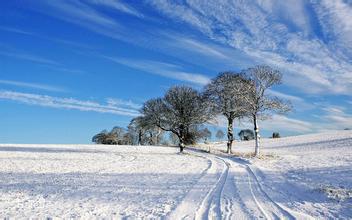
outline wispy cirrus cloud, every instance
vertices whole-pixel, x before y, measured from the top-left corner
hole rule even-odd
[[[332,1],[326,0],[320,1],[313,1],[313,7],[314,7],[319,19],[325,39],[331,44],[337,47],[339,50],[342,49],[350,55],[352,55],[352,3],[347,1],[339,0]]]
[[[282,115],[273,115],[270,119],[263,121],[259,122],[259,126],[261,130],[263,130],[271,132],[277,131],[281,132],[285,132],[301,134],[309,132],[313,132],[316,131],[316,127],[315,127],[314,123],[293,118]],[[253,123],[248,119],[243,119],[235,123],[237,124],[236,128],[243,129],[253,129]],[[222,116],[219,116],[216,120],[211,123],[214,125],[220,127],[226,127],[227,123],[226,119]]]
[[[126,100],[114,98],[107,98],[106,100],[109,105],[113,106],[117,106],[126,107],[132,109],[138,110],[143,106],[140,104],[136,103],[131,100]]]
[[[12,27],[0,26],[0,30],[3,31],[15,33],[20,34],[32,36],[36,36],[36,34],[31,32],[16,28]]]
[[[270,95],[272,95],[282,99],[290,101],[292,105],[293,109],[293,111],[301,111],[310,110],[316,108],[316,106],[314,106],[314,104],[307,102],[304,98],[292,95],[291,95],[273,90],[269,90],[266,92]]]
[[[118,38],[120,34],[121,29],[121,25],[115,20],[105,14],[100,12],[90,5],[80,1],[75,0],[73,1],[64,0],[59,2],[57,1],[39,1],[32,5],[32,9],[47,15],[67,22],[73,24],[77,25],[90,30],[97,33],[114,38]]]
[[[5,51],[1,51],[0,54],[0,56],[5,56],[17,59],[33,62],[43,64],[50,65],[54,65],[56,66],[61,65],[60,63],[55,60],[50,59],[31,54],[27,54],[22,52],[15,52]]]
[[[12,47],[7,45],[5,46],[0,45],[0,49],[2,49],[2,51],[0,51],[0,56],[5,56],[11,58],[13,58],[19,60],[31,62],[44,65],[48,68],[57,72],[63,72],[77,74],[82,74],[86,73],[86,71],[74,68],[66,67],[65,66],[65,65],[61,63],[56,60],[45,57],[39,56],[35,54],[29,53],[27,53],[23,51],[16,50]]]
[[[229,47],[215,42],[210,40],[202,39],[197,38],[169,31],[164,31],[159,33],[158,33],[160,37],[159,42],[156,46],[158,50],[164,52],[162,53],[169,54],[172,50],[172,55],[183,61],[208,68],[208,69],[212,67],[217,71],[222,71],[231,69],[240,70],[248,67],[249,65],[255,63],[249,59],[251,58],[240,51],[234,48]],[[189,56],[192,56],[192,59],[189,59]]]
[[[49,37],[43,34],[41,34],[34,32],[29,31],[24,29],[9,27],[4,26],[0,26],[0,31],[8,32],[13,33],[30,36],[35,37],[49,41],[56,42],[54,43],[59,43],[64,45],[71,46],[84,49],[95,49],[90,45],[86,45],[88,44],[81,43],[66,39],[62,39],[53,37]]]
[[[352,114],[344,107],[332,105],[325,103],[316,104],[322,111],[317,114],[313,115],[308,119],[303,119],[295,118],[290,116],[274,114],[269,119],[259,122],[260,129],[269,132],[285,132],[299,134],[314,133],[319,132],[323,132],[335,130],[342,130],[346,128],[352,129]],[[237,125],[236,128],[243,129],[253,129],[253,124],[247,117],[236,122]],[[222,116],[218,116],[212,123],[212,125],[220,127],[226,127],[227,123],[226,119]],[[302,101],[299,97],[289,97],[285,94],[282,95],[286,97],[291,100]],[[272,93],[281,96],[281,94],[276,92]]]
[[[145,16],[137,10],[130,6],[120,1],[108,0],[89,0],[89,2],[99,5],[105,6],[123,12],[137,17],[142,18]]]
[[[46,107],[62,109],[67,109],[74,110],[95,112],[104,113],[108,113],[118,115],[134,117],[139,115],[139,112],[134,108],[127,107],[121,106],[121,103],[114,102],[114,103],[108,101],[105,105],[97,102],[81,100],[76,99],[72,98],[65,98],[45,95],[29,93],[16,92],[14,91],[0,90],[0,100],[9,100],[21,103]]]
[[[297,119],[296,119],[281,115],[275,115],[271,118],[262,122],[261,125],[262,129],[265,129],[269,131],[287,131],[301,133],[313,132],[315,131],[315,127],[314,123]]]
[[[22,82],[18,81],[6,80],[1,80],[0,78],[0,84],[14,86],[18,87],[22,87],[36,89],[44,90],[48,91],[57,92],[67,92],[67,89],[59,87],[44,84],[34,83]]]
[[[352,90],[352,65],[350,61],[352,56],[351,41],[352,37],[351,4],[343,0],[331,1],[314,1],[292,0],[285,1],[273,0],[262,1],[250,0],[244,4],[241,0],[229,1],[204,2],[196,0],[189,0],[186,4],[181,2],[158,0],[146,1],[163,14],[178,21],[183,21],[202,33],[210,39],[225,46],[233,48],[235,52],[227,54],[212,45],[191,39],[174,37],[175,41],[169,41],[170,37],[165,37],[154,31],[131,30],[114,19],[98,7],[92,7],[98,5],[115,9],[128,14],[139,17],[139,11],[127,3],[109,0],[63,1],[59,2],[53,1],[40,1],[39,7],[35,7],[35,9],[47,14],[112,38],[154,49],[161,42],[171,47],[201,53],[225,63],[232,63],[240,68],[258,63],[263,63],[271,65],[280,69],[285,73],[284,78],[286,84],[298,88],[303,92],[310,94],[328,93],[333,94],[350,94]],[[157,48],[165,53],[171,53],[162,48]],[[201,59],[194,58],[199,65]],[[151,40],[158,43],[150,44]],[[181,52],[181,57],[185,54]]]
[[[241,1],[227,1],[205,2],[190,0],[185,4],[173,1],[151,0],[150,3],[162,13],[172,19],[183,21],[198,30],[211,39],[237,49],[249,56],[258,63],[266,63],[281,69],[285,74],[286,83],[307,93],[316,94],[323,92],[335,94],[350,94],[352,90],[352,66],[350,62],[351,56],[351,51],[347,45],[351,45],[349,42],[352,25],[350,17],[351,5],[342,0],[336,1],[316,1],[312,3],[305,1],[279,1],[275,0],[263,1],[249,1],[245,4]],[[324,40],[316,30],[318,26],[324,27],[322,31],[326,36]]]
[[[200,74],[183,71],[181,67],[177,65],[168,63],[148,60],[129,59],[123,58],[105,56],[101,56],[104,58],[117,63],[145,72],[158,75],[169,78],[200,85],[205,85],[211,80],[207,76]]]
[[[345,108],[340,106],[336,106],[330,105],[330,106],[323,108],[324,114],[319,117],[322,119],[322,123],[325,123],[325,127],[326,129],[337,130],[341,130],[345,128],[347,128],[352,129],[352,114],[345,112],[348,110]]]
[[[89,27],[89,24],[93,24],[100,25],[106,27],[113,27],[118,26],[118,23],[113,19],[99,12],[92,7],[79,1],[68,1],[64,0],[59,2],[45,2],[46,5],[55,11],[56,10],[60,12],[59,18],[71,22],[83,25]],[[73,18],[76,20],[71,20]]]

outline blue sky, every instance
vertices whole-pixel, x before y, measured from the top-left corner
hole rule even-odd
[[[92,135],[102,130],[117,125],[126,126],[132,118],[138,114],[138,110],[144,101],[162,95],[171,85],[184,84],[200,89],[219,72],[230,70],[239,71],[257,64],[266,64],[282,70],[284,77],[284,84],[272,89],[270,93],[290,100],[296,109],[286,116],[274,115],[272,119],[261,123],[264,137],[277,130],[283,135],[291,135],[352,128],[352,1],[342,0],[302,1],[298,0],[222,1],[169,1],[165,0],[135,1],[91,0],[34,1],[1,1],[0,7],[0,143],[89,143]],[[241,128],[251,128],[250,124],[242,121]],[[224,126],[219,119],[218,126]]]

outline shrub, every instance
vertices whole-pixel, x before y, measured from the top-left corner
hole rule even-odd
[[[254,138],[254,132],[252,130],[248,129],[243,129],[245,130],[241,130],[238,134],[238,135],[242,141],[244,141],[253,140]]]
[[[277,132],[273,132],[272,137],[273,138],[280,138],[280,134]]]

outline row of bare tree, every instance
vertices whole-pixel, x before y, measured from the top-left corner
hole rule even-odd
[[[155,129],[166,132],[171,132],[178,137],[180,150],[182,152],[191,135],[194,128],[212,120],[221,114],[227,118],[227,152],[232,154],[232,146],[234,138],[233,129],[235,119],[245,118],[249,118],[253,123],[255,138],[255,156],[259,155],[260,141],[258,120],[265,119],[274,113],[278,113],[282,114],[288,112],[291,108],[290,103],[268,93],[268,89],[273,86],[281,84],[282,80],[282,74],[278,71],[268,66],[262,65],[247,69],[239,73],[233,72],[225,72],[221,73],[216,77],[200,92],[188,86],[176,86],[169,89],[163,97],[149,100],[143,106],[141,110],[142,116],[135,118],[142,127],[148,126]]]
[[[258,120],[262,120],[269,117],[274,113],[282,114],[288,112],[291,108],[290,103],[275,96],[267,92],[271,87],[281,84],[282,80],[282,75],[279,71],[267,66],[256,66],[240,72],[222,72],[207,85],[200,92],[188,86],[175,86],[169,89],[163,97],[147,100],[140,111],[142,115],[133,119],[128,127],[128,132],[122,136],[125,144],[131,144],[150,145],[161,144],[162,138],[165,132],[171,132],[173,140],[177,137],[181,153],[186,145],[194,143],[199,135],[208,135],[207,132],[200,132],[199,128],[202,124],[213,121],[220,115],[225,116],[227,120],[227,152],[232,154],[232,147],[234,139],[234,135],[233,130],[236,119],[248,118],[253,122],[255,145],[255,156],[259,156],[260,142]]]

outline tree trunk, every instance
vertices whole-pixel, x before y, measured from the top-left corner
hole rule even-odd
[[[156,145],[160,145],[160,136],[162,132],[163,131],[159,128],[158,127],[158,131],[156,135]]]
[[[257,116],[255,115],[253,115],[254,128],[255,138],[255,157],[259,156],[260,152],[260,138],[259,129],[257,121]]]
[[[184,143],[185,139],[184,137],[185,135],[183,130],[180,130],[180,134],[178,135],[179,139],[179,143],[180,153],[182,153],[185,147]]]
[[[142,137],[143,135],[141,130],[139,130],[138,135],[138,145],[142,145]]]
[[[180,152],[182,153],[185,147],[184,142],[184,138],[182,134],[181,135],[179,138],[179,144]]]
[[[228,124],[227,135],[228,139],[227,146],[227,153],[230,153],[231,155],[232,151],[233,135],[233,118],[229,117],[231,118],[228,118]]]
[[[154,140],[153,139],[154,137],[152,132],[149,132],[149,137],[150,135],[149,141],[149,145],[154,145]]]
[[[180,153],[182,153],[184,149],[184,143],[182,142],[179,143]]]

